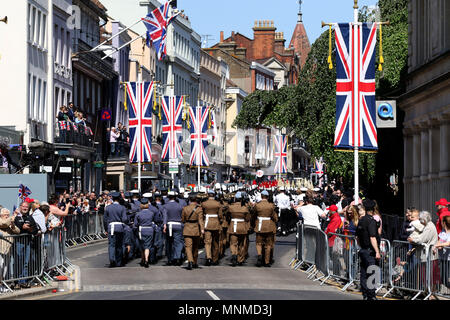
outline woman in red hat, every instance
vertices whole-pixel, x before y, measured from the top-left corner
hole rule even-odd
[[[446,216],[450,216],[450,212],[447,207],[450,203],[444,198],[443,198],[436,202],[435,203],[436,207],[437,205],[437,210],[438,220],[436,223],[436,227],[438,234],[442,232],[442,230],[443,218]]]

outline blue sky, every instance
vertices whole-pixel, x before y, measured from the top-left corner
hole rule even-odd
[[[299,9],[298,0],[227,0],[223,1],[215,0],[178,0],[178,8],[184,11],[189,18],[194,29],[199,35],[210,35],[209,46],[217,43],[220,38],[220,31],[224,31],[226,37],[230,36],[233,30],[253,39],[253,28],[255,20],[273,20],[278,32],[284,32],[287,47],[297,22],[297,14]],[[326,28],[321,29],[321,21],[330,22],[344,22],[353,21],[353,0],[303,0],[302,8],[304,24],[311,44],[315,41]],[[146,15],[146,8],[139,5],[140,0],[100,0],[108,9],[108,14],[115,19],[122,21],[125,25],[129,25]],[[376,4],[378,0],[358,0],[360,8],[365,5],[371,6]],[[145,27],[141,23],[132,28],[138,32],[145,32]]]

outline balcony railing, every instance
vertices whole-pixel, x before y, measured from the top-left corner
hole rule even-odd
[[[55,142],[63,144],[74,144],[87,147],[94,148],[94,136],[91,128],[82,124],[78,124],[74,122],[68,121],[59,121],[56,123],[55,138]]]

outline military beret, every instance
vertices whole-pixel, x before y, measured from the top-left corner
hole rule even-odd
[[[113,192],[109,194],[111,195],[110,196],[113,198],[120,198],[121,194],[118,192]]]

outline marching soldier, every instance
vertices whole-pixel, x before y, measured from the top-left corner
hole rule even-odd
[[[203,235],[205,231],[204,228],[203,211],[196,194],[191,194],[190,199],[190,204],[183,208],[182,215],[182,220],[181,220],[184,225],[183,233],[185,245],[185,251],[187,256],[188,264],[187,269],[192,271],[192,268],[198,268],[198,249],[201,235]]]
[[[248,232],[248,223],[250,220],[250,212],[248,208],[242,201],[242,196],[241,192],[237,192],[235,196],[235,201],[230,205],[228,209],[231,220],[228,230],[230,237],[230,249],[232,256],[231,261],[233,267],[237,265],[241,266],[244,262],[246,257],[246,243]]]
[[[277,207],[278,207],[281,227],[281,235],[286,236],[289,231],[290,213],[291,205],[289,196],[285,194],[285,187],[280,187],[279,190],[281,192],[274,197],[274,202]]]
[[[156,256],[155,263],[163,257],[164,249],[164,235],[163,231],[164,227],[164,213],[166,210],[163,205],[162,198],[159,193],[155,193],[155,202],[151,204],[159,210],[158,214],[156,215],[154,220],[156,225],[155,230],[155,235],[154,244],[155,248],[154,253]]]
[[[168,192],[168,198],[169,202],[164,205],[165,212],[163,212],[164,218],[164,229],[163,231],[166,235],[166,255],[168,259],[167,265],[182,265],[182,252],[184,244],[183,233],[183,225],[181,221],[182,208],[180,204],[176,202],[176,196],[174,192]]]
[[[271,257],[271,250],[274,244],[274,236],[276,232],[276,224],[278,221],[278,216],[275,210],[274,204],[268,202],[269,194],[266,190],[261,193],[262,200],[259,203],[255,205],[256,215],[255,227],[256,237],[257,262],[256,266],[261,267],[263,264],[263,260],[262,253],[264,247],[264,267],[270,267]]]
[[[214,199],[215,193],[213,189],[208,191],[209,198],[202,203],[205,225],[205,231],[204,240],[206,256],[206,266],[214,265],[218,265],[219,261],[219,249],[220,233],[222,229],[221,223],[223,219],[222,206],[219,202]]]
[[[154,231],[154,218],[158,211],[157,209],[153,207],[150,210],[149,202],[147,198],[141,199],[141,211],[135,215],[134,226],[138,231],[141,249],[141,266],[148,268],[149,264],[150,250],[152,250],[153,245]]]
[[[113,203],[105,208],[104,219],[104,226],[107,231],[108,236],[109,248],[108,246],[110,264],[109,267],[112,268],[117,267],[121,267],[122,263],[124,248],[123,244],[124,234],[124,223],[126,223],[128,219],[125,208],[118,203],[121,197],[120,193],[116,192],[111,194],[113,199]]]
[[[218,200],[221,204],[223,208],[223,217],[221,225],[220,235],[219,246],[219,257],[221,258],[225,256],[225,252],[229,243],[229,235],[227,231],[229,227],[229,219],[228,208],[228,204],[224,203],[224,201],[223,197],[219,198],[218,196]]]

